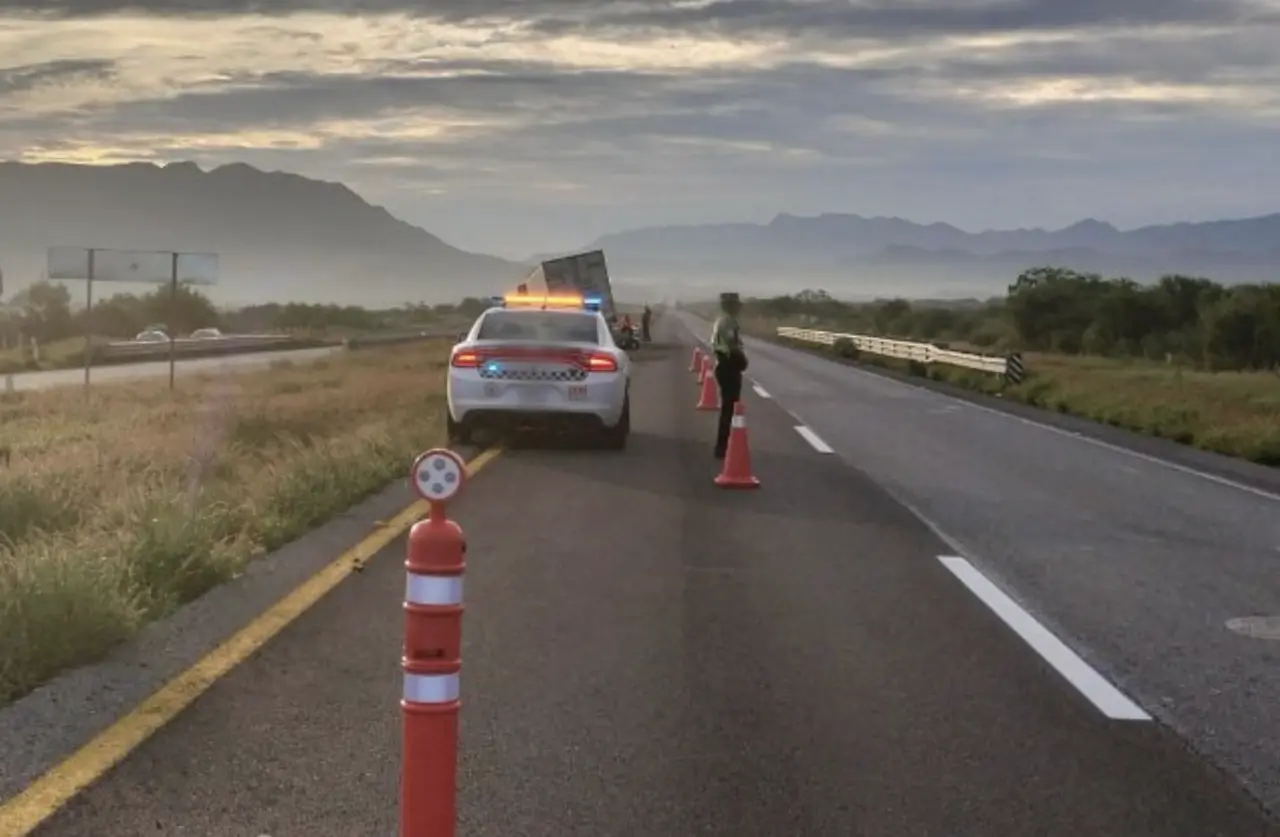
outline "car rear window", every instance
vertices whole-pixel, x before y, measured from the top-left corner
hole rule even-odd
[[[478,340],[495,340],[553,342],[573,342],[598,344],[597,315],[559,312],[525,311],[493,311],[485,315],[477,336]]]

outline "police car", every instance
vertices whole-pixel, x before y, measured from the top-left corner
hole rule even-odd
[[[600,310],[601,299],[588,296],[511,294],[495,300],[452,351],[447,381],[448,431],[451,442],[468,444],[476,430],[500,432],[524,429],[563,431],[600,439],[611,449],[625,448],[630,430],[629,390],[631,362],[627,353],[618,347]]]

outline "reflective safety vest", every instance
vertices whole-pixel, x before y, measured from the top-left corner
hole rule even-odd
[[[711,340],[713,351],[717,354],[726,355],[742,351],[742,346],[739,329],[739,325],[735,318],[727,314],[722,314],[714,323]]]

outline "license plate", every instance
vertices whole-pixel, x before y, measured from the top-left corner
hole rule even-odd
[[[587,387],[584,385],[570,385],[568,388],[568,397],[570,401],[585,401],[587,397]]]

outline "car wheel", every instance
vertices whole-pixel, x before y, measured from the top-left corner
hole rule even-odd
[[[629,436],[630,424],[629,394],[625,397],[621,415],[617,424],[613,427],[606,430],[606,444],[609,449],[616,450],[622,450],[626,448]]]
[[[447,439],[450,445],[467,445],[471,444],[471,434],[470,429],[455,421],[450,413],[446,412]]]

